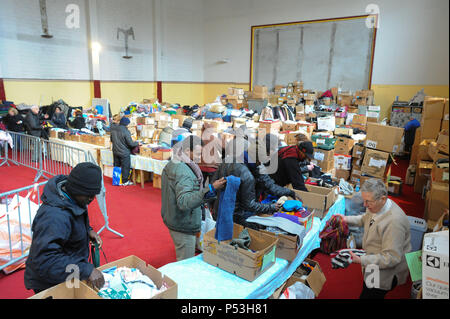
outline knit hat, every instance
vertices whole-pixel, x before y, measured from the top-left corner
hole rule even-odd
[[[127,126],[130,124],[130,121],[128,117],[122,117],[120,121],[120,125]]]
[[[99,194],[101,190],[102,184],[102,172],[99,166],[95,164],[88,162],[84,162],[75,166],[72,170],[68,176],[66,184],[66,188],[69,193],[73,195],[82,195],[91,196]]]

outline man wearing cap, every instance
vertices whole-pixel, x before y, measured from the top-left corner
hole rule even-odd
[[[103,274],[88,261],[89,255],[89,241],[96,241],[101,248],[102,241],[97,233],[90,227],[87,207],[101,191],[102,185],[102,173],[100,167],[92,163],[84,162],[74,167],[69,175],[59,175],[49,180],[45,187],[41,197],[42,205],[38,210],[32,225],[33,236],[24,276],[25,287],[37,293],[67,280],[78,275],[78,280],[87,280],[98,288],[103,287],[104,281]]]
[[[278,168],[275,174],[270,175],[279,186],[285,186],[291,184],[294,189],[302,191],[308,191],[305,185],[304,180],[303,173],[314,168],[314,164],[308,164],[313,157],[314,150],[312,142],[304,140],[295,145],[287,146],[278,150]]]
[[[129,179],[131,164],[131,150],[135,148],[141,144],[132,140],[130,131],[126,128],[130,123],[129,118],[123,116],[120,120],[119,125],[114,127],[111,131],[111,141],[113,146],[112,150],[113,154],[114,167],[121,167],[122,177],[122,186],[130,186],[134,184],[127,179]]]

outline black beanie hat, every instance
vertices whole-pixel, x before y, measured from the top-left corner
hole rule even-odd
[[[83,162],[75,166],[70,173],[67,179],[66,188],[69,193],[73,195],[80,195],[93,196],[99,194],[101,190],[102,184],[102,172],[99,166],[95,164],[88,162]]]

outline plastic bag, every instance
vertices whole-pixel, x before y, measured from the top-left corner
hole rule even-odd
[[[122,184],[122,178],[121,171],[121,167],[114,167],[113,170],[112,181],[112,185],[114,186],[118,186]]]
[[[204,234],[211,230],[215,228],[216,223],[212,217],[210,210],[207,208],[205,208],[205,220],[202,220],[201,225],[201,231],[196,241],[196,248],[201,251],[203,251],[203,238]]]
[[[286,289],[280,297],[279,299],[314,299],[315,295],[311,288],[308,287],[304,284],[300,282],[295,282],[295,283]]]

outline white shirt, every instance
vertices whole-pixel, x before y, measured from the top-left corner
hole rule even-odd
[[[387,199],[386,202],[379,212],[375,213],[371,213],[371,212],[367,210],[371,215],[371,223],[372,225],[372,220],[375,222],[379,217],[388,211],[389,211],[392,205],[392,201],[389,199]]]

